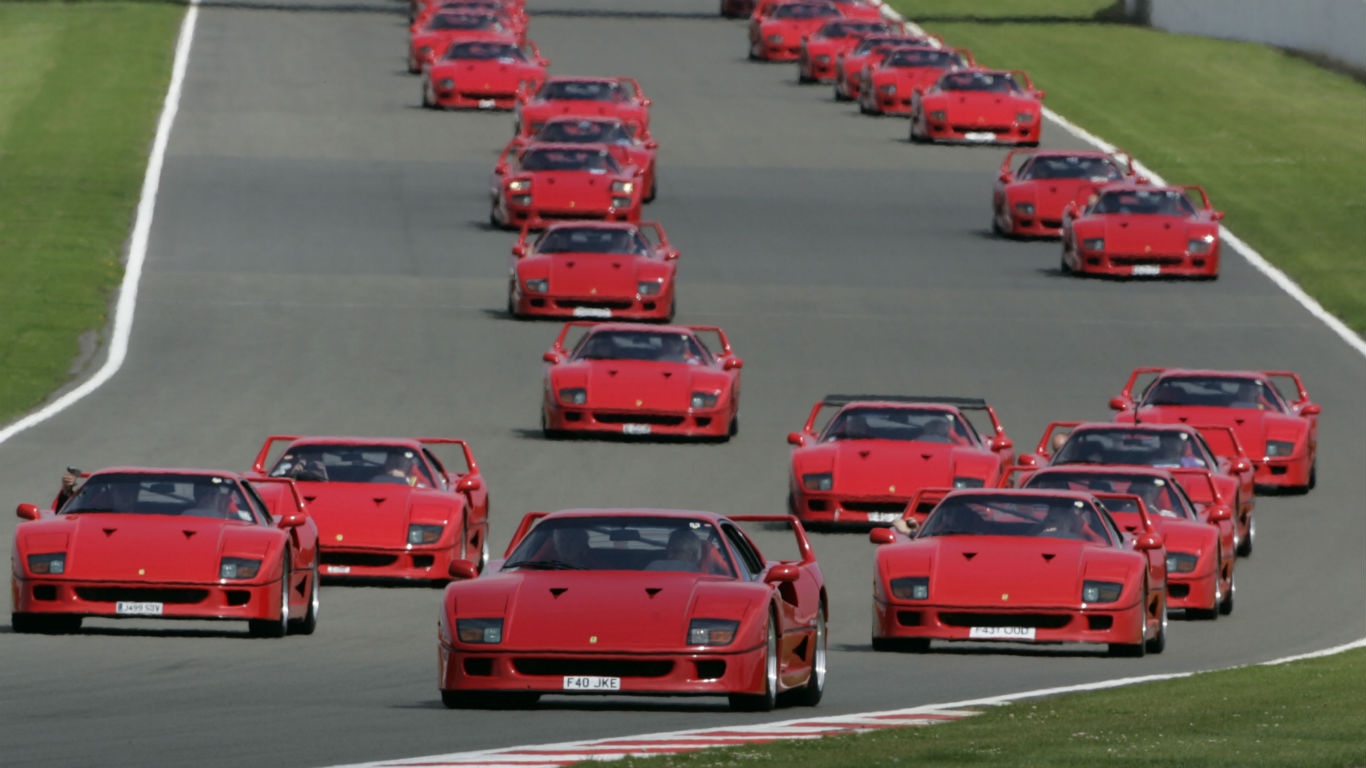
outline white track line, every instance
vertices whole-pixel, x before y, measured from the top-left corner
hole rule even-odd
[[[0,430],[0,443],[55,416],[95,391],[118,372],[126,357],[133,321],[141,275],[145,259],[166,150],[178,110],[198,13],[199,0],[191,0],[182,22],[175,51],[172,75],[159,120],[145,175],[129,245],[124,277],[120,287],[108,352],[105,362],[92,377],[47,405]]]

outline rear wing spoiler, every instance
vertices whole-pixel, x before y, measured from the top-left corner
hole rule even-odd
[[[815,554],[803,525],[798,518],[792,515],[764,515],[752,514],[750,515],[727,515],[728,519],[736,523],[747,522],[762,523],[769,527],[775,528],[786,526],[793,534],[802,557],[798,564],[811,564],[816,562]]]
[[[1111,513],[1132,513],[1128,508],[1120,509],[1118,504],[1106,504],[1106,502],[1123,502],[1123,506],[1132,508],[1139,515],[1144,533],[1155,533],[1156,529],[1151,517],[1147,506],[1142,497],[1132,494],[1126,494],[1095,492],[1092,495],[1102,502]],[[1137,533],[1137,531],[1131,530],[1119,525],[1130,533]]]
[[[1185,491],[1191,502],[1202,505],[1225,504],[1209,470],[1205,469],[1185,468],[1171,468],[1167,470],[1177,481]]]
[[[544,511],[533,511],[525,514],[513,535],[502,557],[507,558],[519,543],[541,518],[545,517],[549,513]]]
[[[918,527],[948,494],[955,489],[948,487],[926,487],[918,490],[906,507],[902,519],[913,521]]]
[[[274,477],[249,478],[248,482],[252,484],[285,485],[293,501],[293,511],[303,515],[308,515],[307,506],[296,485],[292,478]],[[272,514],[284,517],[285,511],[277,508],[271,508]],[[265,496],[272,496],[275,494],[261,494]]]

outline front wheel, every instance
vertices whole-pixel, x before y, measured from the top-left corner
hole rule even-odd
[[[1167,638],[1168,621],[1165,594],[1161,598],[1161,604],[1159,610],[1159,625],[1157,634],[1151,639],[1146,641],[1144,648],[1147,653],[1158,654],[1162,653],[1165,649]]]
[[[293,634],[312,635],[316,629],[318,613],[320,605],[318,568],[316,562],[310,573],[309,580],[308,607],[305,616],[301,619],[289,621],[289,632]]]
[[[1220,601],[1218,607],[1218,612],[1223,615],[1227,615],[1231,614],[1234,608],[1234,598],[1236,590],[1236,573],[1230,577],[1229,588]]]
[[[814,650],[811,665],[811,672],[806,685],[797,692],[795,699],[798,704],[805,706],[816,706],[822,699],[826,676],[828,636],[825,615],[825,606],[823,602],[818,608],[813,641]]]
[[[778,646],[775,617],[771,614],[768,622],[766,648],[764,664],[765,691],[759,694],[731,694],[728,699],[733,710],[767,712],[773,710],[776,704],[778,681]]]
[[[1256,527],[1255,518],[1253,513],[1248,513],[1246,527],[1246,531],[1239,542],[1236,551],[1237,556],[1248,557],[1252,553]]]
[[[277,638],[283,637],[287,634],[289,618],[289,574],[288,563],[283,563],[282,568],[282,576],[280,586],[280,601],[278,618],[270,619],[249,619],[249,632],[254,637]]]

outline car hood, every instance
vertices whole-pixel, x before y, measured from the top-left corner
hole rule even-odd
[[[939,95],[924,107],[927,110],[946,110],[950,121],[957,123],[971,123],[975,118],[988,125],[1013,123],[1018,112],[1034,112],[1037,108],[1037,102],[1003,94],[981,93],[963,93],[953,92]]]
[[[408,528],[411,523],[448,524],[453,516],[456,504],[451,498],[432,490],[415,488],[400,484],[331,482],[298,482],[299,490],[308,505],[308,512],[318,526],[320,546],[325,549],[332,548],[404,547],[407,542]]]
[[[1283,439],[1293,439],[1298,432],[1297,419],[1282,414],[1254,409],[1238,409],[1197,406],[1144,406],[1138,413],[1140,421],[1166,423],[1186,423],[1194,425],[1220,425],[1232,428],[1247,452],[1259,458],[1265,451],[1266,440],[1270,438]]]
[[[621,254],[558,254],[551,256],[536,257],[535,263],[527,263],[523,268],[529,275],[532,270],[549,278],[551,293],[588,296],[595,295],[606,297],[635,297],[638,279],[635,257]]]
[[[1123,216],[1117,215],[1100,216],[1098,229],[1088,229],[1087,237],[1104,236],[1107,252],[1142,252],[1146,249],[1170,253],[1185,253],[1188,243],[1186,221],[1183,217],[1156,215]]]
[[[1012,202],[1033,202],[1036,207],[1036,215],[1049,218],[1061,218],[1063,209],[1074,200],[1081,186],[1096,183],[1086,179],[1050,179],[1044,180],[1019,182],[1011,186],[1008,194]]]
[[[951,486],[960,464],[972,464],[976,451],[955,445],[884,440],[845,440],[817,445],[800,453],[796,462],[801,473],[833,471],[836,492],[860,495],[910,495],[921,487]]]
[[[726,390],[727,380],[723,375],[698,365],[637,361],[595,361],[572,364],[556,372],[556,388],[586,386],[589,405],[596,408],[681,410],[689,407],[692,391]]]

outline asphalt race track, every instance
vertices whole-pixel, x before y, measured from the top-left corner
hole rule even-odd
[[[1322,407],[1319,488],[1308,496],[1259,498],[1256,552],[1238,565],[1237,611],[1214,623],[1172,622],[1167,653],[1140,659],[1106,659],[1099,648],[939,645],[927,656],[876,654],[869,649],[870,545],[862,533],[815,536],[832,600],[830,682],[818,715],[886,709],[1146,673],[1224,667],[1328,647],[1366,636],[1366,530],[1360,437],[1366,427],[1366,362],[1228,250],[1217,283],[1120,283],[1060,277],[1057,244],[1002,241],[989,235],[989,189],[1004,149],[911,146],[905,120],[864,118],[821,86],[797,86],[796,66],[747,63],[744,24],[716,17],[716,0],[532,0],[531,33],[558,74],[635,75],[655,102],[652,124],[661,145],[659,200],[646,209],[681,249],[679,322],[723,325],[745,361],[741,435],[725,446],[541,440],[537,426],[541,358],[559,324],[511,321],[503,311],[511,234],[487,229],[487,177],[512,128],[508,113],[437,113],[419,109],[419,79],[404,72],[405,18],[398,0],[230,0],[204,3],[167,163],[128,361],[114,380],[76,407],[0,446],[0,484],[9,503],[50,500],[64,465],[152,464],[246,469],[265,435],[277,432],[467,437],[491,487],[495,549],[500,551],[525,510],[641,504],[743,513],[784,511],[788,448],[784,440],[824,392],[982,395],[995,405],[1018,448],[1029,449],[1051,418],[1109,418],[1106,402],[1136,364],[1297,369]],[[789,718],[793,713],[731,714],[722,699],[544,699],[534,711],[446,711],[437,699],[435,622],[439,592],[430,588],[326,587],[317,635],[254,641],[240,624],[90,621],[79,636],[19,636],[0,626],[0,753],[6,766],[308,766]],[[1044,144],[1076,143],[1050,124]]]

